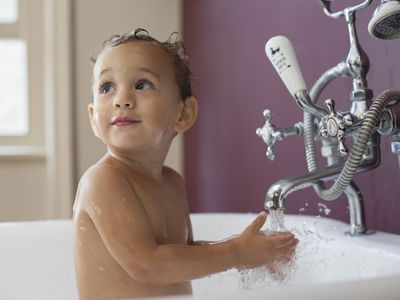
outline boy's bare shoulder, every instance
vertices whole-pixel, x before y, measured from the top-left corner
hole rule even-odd
[[[96,191],[100,191],[111,188],[116,189],[126,187],[129,185],[126,177],[124,173],[120,170],[112,165],[102,163],[98,163],[89,168],[85,173],[80,182],[80,186],[85,186],[91,190]]]
[[[123,180],[124,176],[123,172],[114,166],[114,165],[106,163],[96,163],[96,164],[90,167],[85,173],[82,179],[83,180],[90,180],[88,181],[95,180],[98,184],[100,180],[101,183],[107,183],[108,181],[109,180],[118,182],[122,177]],[[104,179],[107,182],[103,182]]]
[[[128,195],[132,196],[134,193],[132,186],[127,179],[124,173],[120,170],[112,165],[103,163],[97,163],[88,169],[82,177],[78,189],[76,202],[80,203],[80,207],[87,211],[88,205],[89,203],[91,208],[95,204],[100,204],[105,205],[105,202],[111,201],[117,197],[125,197]]]

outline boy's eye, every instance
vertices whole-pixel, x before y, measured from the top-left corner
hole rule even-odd
[[[140,80],[136,83],[135,88],[137,90],[144,90],[153,89],[154,87],[153,83],[147,80],[143,79],[141,80]]]
[[[113,88],[113,85],[110,83],[105,83],[101,85],[100,86],[99,90],[101,94],[107,94],[111,92]]]

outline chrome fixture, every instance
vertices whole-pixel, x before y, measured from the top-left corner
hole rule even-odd
[[[291,128],[282,129],[275,126],[271,121],[272,112],[268,110],[264,111],[266,121],[264,127],[258,128],[256,132],[268,146],[267,155],[272,161],[275,157],[274,145],[288,136],[297,135],[303,135],[308,169],[308,173],[279,181],[271,186],[266,195],[265,205],[266,209],[285,209],[285,198],[294,191],[312,186],[319,197],[324,200],[329,201],[335,200],[344,193],[348,199],[350,214],[350,234],[355,235],[367,233],[364,217],[363,198],[359,189],[353,181],[353,176],[357,173],[367,171],[378,167],[380,163],[380,135],[393,135],[392,152],[400,157],[400,92],[391,90],[384,91],[372,101],[372,91],[368,87],[366,77],[369,67],[369,60],[359,44],[356,33],[355,22],[355,13],[369,5],[372,0],[365,0],[358,4],[336,12],[331,11],[330,1],[324,0],[319,0],[326,15],[332,18],[344,18],[347,24],[350,46],[346,59],[326,71],[316,82],[309,92],[305,84],[292,46],[289,40],[283,36],[275,36],[268,40],[265,47],[266,54],[299,107],[304,111],[303,123],[297,123]],[[323,107],[317,106],[317,101],[324,88],[334,79],[340,77],[349,77],[352,81],[352,89],[350,93],[351,106],[348,111],[336,112],[335,107],[335,101],[331,99],[326,100]],[[327,159],[327,166],[319,167],[317,162],[315,144],[315,139],[322,139],[322,155]],[[353,138],[355,142],[350,152],[344,142],[347,137]],[[328,189],[325,184],[329,180],[334,180],[334,184]],[[397,1],[381,1],[385,2],[399,2]],[[343,158],[348,155],[347,159]]]

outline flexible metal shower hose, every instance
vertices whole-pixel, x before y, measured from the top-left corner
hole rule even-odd
[[[303,122],[304,126],[304,138],[306,159],[309,173],[318,169],[314,139],[314,132],[313,115],[307,112],[304,112]],[[338,77],[343,76],[347,76],[349,75],[347,66],[345,62],[342,62],[328,70],[319,78],[310,91],[310,97],[314,104],[315,103],[323,89],[326,87],[329,82]],[[323,182],[321,181],[314,186],[314,189],[319,196],[325,200],[332,200],[324,198],[324,194],[322,193],[326,188]]]
[[[386,90],[379,95],[374,101],[366,114],[358,134],[356,142],[351,151],[349,156],[338,178],[335,182],[332,187],[328,189],[324,189],[324,185],[320,184],[317,188],[320,195],[323,199],[330,200],[338,198],[349,185],[360,164],[367,146],[375,127],[377,126],[381,119],[381,115],[383,110],[390,101],[395,100],[400,100],[400,91]],[[312,116],[305,116],[304,132],[305,136],[307,161],[309,169],[317,167],[315,155],[315,149],[314,144],[310,147],[311,141],[313,144],[312,121]]]

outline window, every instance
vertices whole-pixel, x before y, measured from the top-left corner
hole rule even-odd
[[[11,136],[28,135],[28,128],[27,91],[26,68],[27,64],[26,59],[26,51],[25,42],[19,39],[0,39],[0,71],[0,82],[1,86],[0,97],[0,135],[5,136]]]
[[[44,60],[44,44],[43,35],[44,31],[43,10],[43,0],[0,0],[0,127],[0,156],[6,152],[2,151],[10,146],[27,147],[43,147],[45,138],[44,131],[44,73],[43,68]]]
[[[17,0],[0,0],[0,23],[14,23],[17,21],[18,17],[18,4]]]
[[[1,86],[0,99],[0,136],[20,136],[27,135],[29,130],[27,83],[27,55],[25,42],[20,36],[20,26],[17,0],[0,0],[0,82]]]

